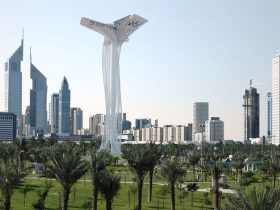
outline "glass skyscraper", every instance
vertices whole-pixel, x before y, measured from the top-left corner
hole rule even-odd
[[[70,134],[70,92],[68,82],[65,76],[62,81],[61,88],[61,89],[59,92],[59,132],[61,134]]]
[[[30,61],[30,77],[32,80],[32,88],[30,91],[30,126],[31,128],[34,133],[32,134],[41,133],[46,133],[47,131],[47,80],[45,76],[32,64],[32,61]]]
[[[22,78],[21,65],[21,61],[23,61],[23,40],[22,38],[21,43],[21,44],[18,48],[6,62],[5,65],[4,77],[5,83],[5,110],[6,112],[10,112],[15,114],[17,118],[17,121],[18,133],[21,133],[21,127],[22,103]]]

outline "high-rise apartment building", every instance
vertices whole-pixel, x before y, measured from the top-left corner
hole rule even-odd
[[[219,119],[221,118],[217,117],[211,117],[211,120],[207,120],[205,123],[205,140],[208,141],[219,141],[219,140],[223,141],[224,139],[224,122]]]
[[[62,81],[61,88],[59,92],[59,124],[58,129],[60,134],[70,134],[70,92],[68,82],[65,76]]]
[[[200,133],[204,132],[205,131],[204,126],[200,126],[205,124],[205,120],[206,122],[209,118],[209,107],[208,102],[197,102],[193,103],[193,119],[192,132],[193,134]]]
[[[176,139],[176,130],[175,126],[171,125],[165,125],[163,128],[163,142],[166,143],[175,143]]]
[[[272,134],[272,94],[273,93],[269,92],[267,94],[267,137],[270,138],[271,138]]]
[[[272,60],[272,143],[276,145],[279,145],[280,143],[280,53],[278,50],[276,54],[276,55]]]
[[[0,141],[12,141],[16,140],[16,131],[17,127],[16,122],[17,124],[16,116],[15,114],[6,112],[0,112]]]
[[[74,111],[73,116],[73,135],[79,135],[80,132],[79,132],[82,128],[83,130],[83,112],[80,108],[76,108]]]
[[[19,47],[5,63],[4,80],[5,86],[4,90],[5,94],[5,110],[6,112],[10,112],[15,114],[17,118],[17,126],[18,134],[21,134],[21,127],[22,105],[22,78],[21,65],[21,61],[23,61],[23,39],[21,40],[21,44]]]
[[[248,90],[246,89],[243,97],[244,117],[244,139],[257,138],[259,137],[259,95],[256,88],[250,87],[250,89]]]
[[[59,117],[59,94],[55,93],[54,92],[51,96],[51,101],[50,116],[51,132],[52,133],[58,133]]]
[[[30,91],[30,126],[32,131],[34,136],[38,133],[47,133],[47,79],[33,64],[31,59],[30,61],[30,77],[32,80],[32,88]],[[30,54],[30,60],[31,56]]]
[[[97,135],[99,136],[103,134],[104,130],[104,120],[105,118],[103,114],[94,114],[96,115],[91,115],[89,118],[89,131],[90,135]]]

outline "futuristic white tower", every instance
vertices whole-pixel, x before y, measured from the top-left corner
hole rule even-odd
[[[124,42],[128,41],[128,37],[136,30],[140,27],[147,22],[147,20],[137,15],[129,15],[110,24],[106,24],[85,18],[81,18],[81,25],[93,30],[103,35],[104,39],[102,61],[102,65],[104,85],[105,94],[106,110],[105,130],[105,134],[102,140],[101,149],[111,150],[111,154],[119,156],[121,154],[120,147],[120,142],[119,138],[121,134],[122,128],[122,110],[121,99],[120,78],[119,63],[120,53],[121,47]]]

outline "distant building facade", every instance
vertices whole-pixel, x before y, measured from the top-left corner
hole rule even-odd
[[[59,132],[61,134],[70,134],[70,91],[68,82],[65,76],[62,81],[61,88],[59,92]]]
[[[244,139],[257,138],[259,137],[259,95],[256,88],[250,87],[250,89],[248,90],[246,89],[243,97],[244,117]]]
[[[4,112],[0,112],[0,141],[12,141],[16,140],[17,126],[17,118],[15,114],[14,113]]]

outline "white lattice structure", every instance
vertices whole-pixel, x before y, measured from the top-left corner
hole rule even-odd
[[[147,20],[137,15],[129,15],[110,24],[106,24],[85,18],[81,18],[81,25],[93,30],[103,35],[104,37],[102,64],[103,75],[105,95],[106,109],[105,134],[102,140],[101,149],[105,149],[110,150],[112,155],[121,155],[120,146],[120,142],[119,138],[121,135],[122,127],[122,108],[121,99],[120,76],[119,63],[120,53],[121,47],[124,42],[128,41],[128,37],[136,30],[140,27],[147,22]]]

